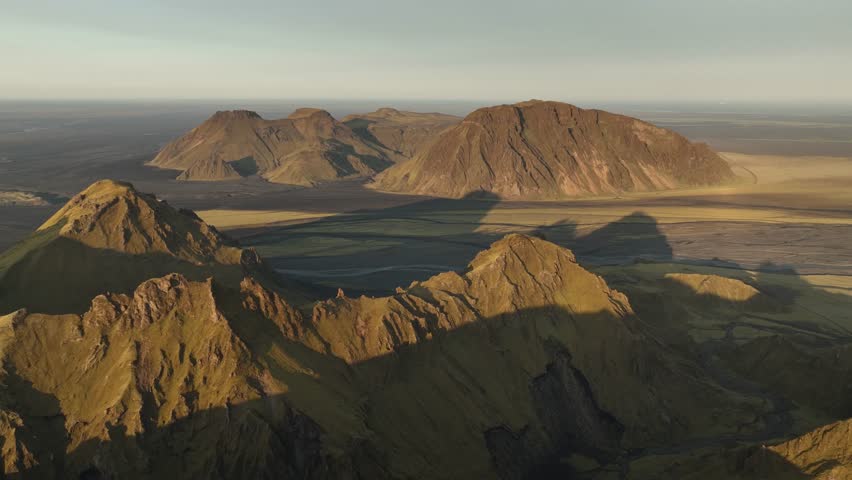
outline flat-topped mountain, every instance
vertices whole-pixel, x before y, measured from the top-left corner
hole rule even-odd
[[[480,109],[470,114],[459,124],[445,131],[429,146],[412,160],[392,167],[378,175],[371,187],[379,190],[458,198],[475,191],[491,192],[507,199],[550,198],[666,189],[717,184],[733,180],[735,176],[726,162],[704,144],[695,144],[678,134],[633,118],[597,110],[585,110],[568,104],[548,101],[530,101],[511,105],[504,105]]]
[[[392,108],[381,108],[373,112],[364,114],[355,114],[345,117],[341,120],[364,139],[384,148],[389,156],[397,161],[402,161],[413,157],[434,141],[441,132],[461,121],[460,117],[438,113],[422,113],[396,110]]]
[[[284,119],[265,120],[256,113],[242,110],[217,112],[206,121],[183,136],[165,146],[148,165],[181,171],[179,180],[226,180],[257,175],[271,182],[310,186],[320,182],[368,176],[384,169],[393,163],[382,148],[364,141],[345,124],[337,121],[327,111],[303,107]]]

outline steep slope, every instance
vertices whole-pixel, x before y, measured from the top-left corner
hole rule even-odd
[[[398,162],[412,158],[435,140],[441,132],[461,121],[460,117],[438,113],[422,113],[402,111],[391,108],[382,108],[373,112],[362,114],[354,114],[343,118],[342,122],[351,128],[354,132],[367,141],[383,147],[391,158]]]
[[[617,462],[630,449],[667,444],[716,432],[754,429],[761,407],[702,379],[698,367],[674,354],[644,332],[627,299],[578,265],[569,251],[534,237],[510,235],[476,257],[464,272],[442,274],[383,298],[340,296],[317,304],[311,314],[303,313],[250,277],[235,287],[212,280],[192,281],[175,274],[145,281],[129,294],[98,295],[83,315],[44,315],[20,311],[0,319],[0,379],[6,387],[0,397],[0,443],[5,471],[50,477],[85,474],[119,478],[273,478],[526,478],[543,465],[561,465],[559,459],[576,453],[603,463]]]
[[[0,312],[5,313],[23,307],[46,313],[78,312],[84,310],[95,295],[107,292],[129,292],[145,279],[178,271],[192,278],[202,279],[215,273],[239,281],[245,269],[254,269],[260,264],[254,251],[242,250],[232,245],[213,228],[204,223],[190,211],[179,211],[149,195],[137,192],[130,184],[106,180],[95,183],[73,198],[31,236],[0,255]]]
[[[181,170],[180,180],[225,180],[245,176],[258,175],[272,182],[311,186],[322,181],[368,176],[387,167],[391,162],[380,147],[369,144],[353,133],[349,127],[335,119],[325,110],[305,108],[293,112],[287,119],[265,120],[253,111],[230,111],[218,112],[196,128],[166,146],[148,165],[161,168]]]
[[[680,187],[718,184],[736,178],[727,163],[705,145],[692,143],[675,133],[632,118],[596,110],[585,110],[559,102],[531,101],[480,109],[470,114],[459,124],[442,133],[430,146],[411,161],[394,166],[376,177],[372,187],[381,190],[458,198],[475,191],[491,192],[507,199],[542,198],[607,194],[631,191],[647,191]]]

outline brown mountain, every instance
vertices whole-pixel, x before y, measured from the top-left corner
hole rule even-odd
[[[303,108],[294,112],[287,119],[265,120],[253,111],[219,111],[196,128],[164,147],[149,165],[161,168],[181,170],[179,180],[226,180],[245,176],[258,175],[271,182],[311,186],[319,182],[368,176],[382,170],[392,163],[383,149],[364,141],[346,125],[336,120],[325,110]]]
[[[546,198],[654,190],[717,184],[733,180],[735,176],[726,162],[704,144],[693,144],[678,134],[632,118],[597,110],[586,110],[558,102],[531,101],[480,109],[470,114],[459,124],[442,133],[432,144],[411,161],[394,166],[376,177],[372,187],[381,190],[458,198],[476,191],[490,192],[509,199]]]
[[[398,162],[411,158],[424,149],[436,139],[441,132],[461,121],[460,117],[438,113],[422,113],[402,111],[391,108],[381,108],[374,112],[363,114],[355,114],[344,117],[342,121],[364,139],[384,148],[389,156]]]

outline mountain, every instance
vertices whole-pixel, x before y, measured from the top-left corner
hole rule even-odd
[[[23,307],[43,313],[79,312],[86,308],[94,296],[108,291],[125,293],[131,291],[143,280],[179,271],[192,278],[202,279],[214,273],[239,280],[244,270],[258,267],[259,260],[253,251],[240,249],[190,212],[177,210],[153,196],[138,192],[130,184],[106,180],[95,183],[73,198],[28,238],[0,255],[0,313]]]
[[[44,478],[270,478],[276,476],[300,478],[527,478],[543,468],[569,472],[573,467],[559,459],[571,457],[602,465],[618,463],[633,450],[674,443],[715,432],[750,431],[764,408],[758,401],[732,394],[703,376],[699,365],[667,348],[646,332],[626,297],[577,264],[571,252],[539,238],[511,234],[478,255],[463,272],[446,272],[382,298],[337,296],[300,309],[245,265],[251,254],[229,245],[213,229],[124,183],[98,182],[74,198],[11,256],[14,273],[3,286],[14,288],[12,299],[36,289],[30,300],[67,295],[47,287],[59,282],[77,298],[94,291],[85,307],[54,314],[21,307],[0,318],[0,449],[5,474]],[[154,275],[154,270],[188,266],[206,266],[205,275],[191,278],[181,272]],[[135,277],[127,273],[131,267],[146,271]]]
[[[461,121],[460,117],[438,113],[422,113],[402,111],[391,108],[381,108],[374,112],[363,114],[355,114],[345,117],[341,120],[361,137],[385,149],[389,157],[399,162],[412,158],[436,139],[441,132]]]
[[[288,285],[269,282],[261,260],[250,250],[241,250],[189,212],[179,211],[123,182],[101,181],[82,191],[27,240],[0,257],[3,309],[0,313],[0,460],[3,475],[13,478],[238,478],[369,479],[682,478],[686,479],[843,478],[850,463],[849,422],[838,422],[766,448],[758,444],[793,431],[793,420],[771,395],[716,370],[738,350],[745,376],[773,369],[788,369],[814,381],[794,388],[786,371],[768,381],[804,404],[818,389],[841,396],[847,390],[846,345],[814,345],[811,358],[770,337],[709,350],[691,340],[671,341],[670,337],[685,334],[698,313],[726,323],[734,310],[764,316],[778,306],[771,295],[742,280],[695,272],[663,273],[652,283],[608,266],[607,277],[628,288],[632,299],[580,265],[571,251],[537,237],[510,233],[477,255],[462,271],[442,273],[382,297],[339,295],[303,305]],[[812,401],[844,408],[844,398]]]
[[[564,103],[545,101],[530,101],[511,105],[504,105],[480,109],[465,117],[462,122],[440,134],[434,142],[410,161],[396,165],[377,176],[371,187],[379,190],[458,198],[475,191],[489,192],[508,199],[538,199],[666,189],[717,184],[736,179],[727,163],[704,144],[694,144],[678,134],[632,118],[597,110],[586,110]]]
[[[368,176],[384,169],[392,163],[382,148],[365,142],[346,125],[334,119],[328,112],[318,109],[305,108],[294,111],[287,119],[265,120],[256,113],[242,110],[217,112],[202,124],[164,147],[148,165],[181,171],[179,180],[228,180],[257,175],[271,182],[310,186],[320,182]]]

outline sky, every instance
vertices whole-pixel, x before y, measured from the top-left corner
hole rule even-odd
[[[144,0],[0,0],[0,99],[374,99],[515,100],[534,98],[559,100],[757,102],[831,102],[852,100],[852,0],[510,0],[240,0]]]

